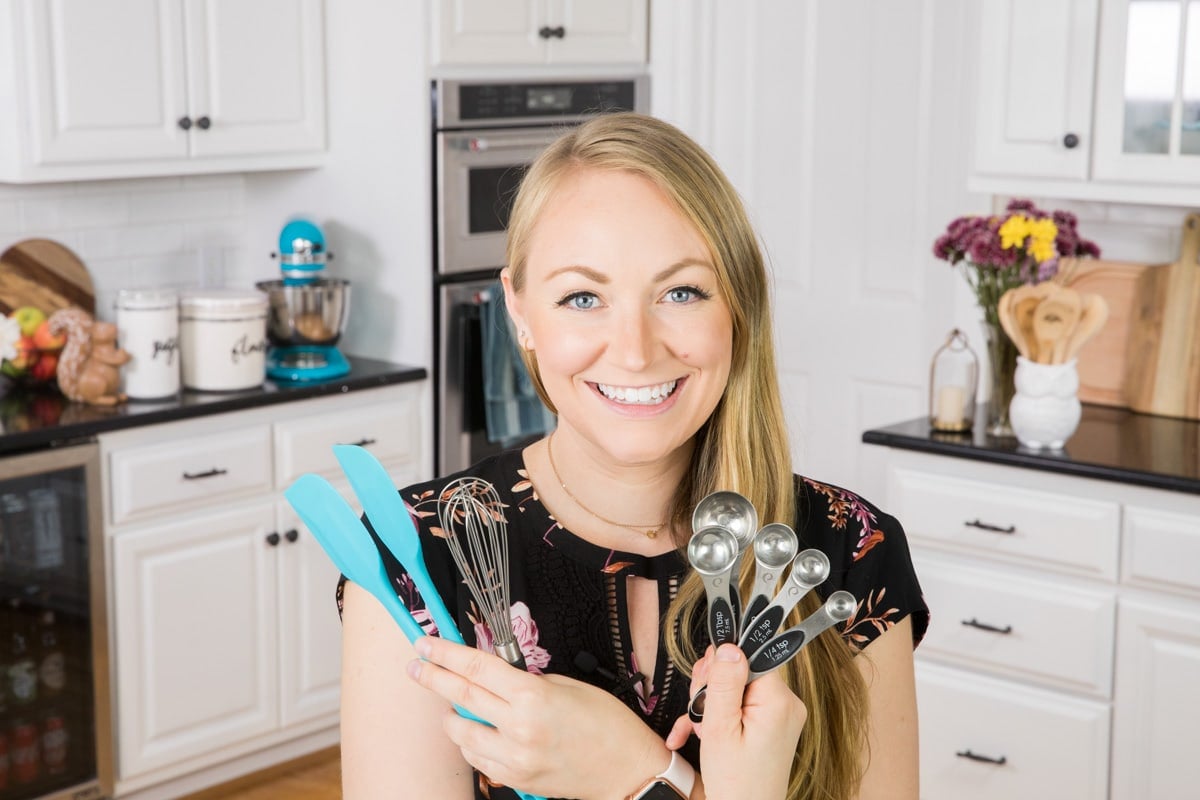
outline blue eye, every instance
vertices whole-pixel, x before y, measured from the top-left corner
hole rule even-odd
[[[670,303],[683,304],[691,302],[697,299],[708,299],[711,295],[694,286],[681,286],[670,289],[667,293],[666,297]]]
[[[563,306],[578,310],[589,310],[598,306],[598,299],[594,293],[581,291],[572,293],[567,295],[557,302],[557,306],[564,307]]]

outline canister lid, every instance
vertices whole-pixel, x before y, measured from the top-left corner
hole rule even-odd
[[[178,292],[174,289],[145,287],[147,288],[130,288],[118,290],[115,305],[117,309],[132,310],[158,310],[177,307],[178,303]]]
[[[226,319],[242,316],[246,317],[265,316],[269,300],[265,293],[255,290],[227,289],[207,289],[205,290],[190,290],[181,294],[179,301],[182,313],[193,317]]]

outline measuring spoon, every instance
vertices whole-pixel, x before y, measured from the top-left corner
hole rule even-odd
[[[809,548],[799,553],[793,561],[790,574],[773,599],[751,624],[744,629],[739,640],[739,645],[748,659],[778,633],[786,616],[807,594],[811,589],[825,581],[830,572],[830,561],[823,551],[813,548]]]
[[[751,659],[747,684],[782,666],[797,655],[802,649],[818,635],[839,622],[849,619],[858,603],[851,593],[840,590],[830,595],[823,605],[797,625],[788,629],[774,638]],[[702,722],[707,684],[698,690],[689,701],[688,714],[690,720],[696,723]]]
[[[798,550],[798,537],[791,527],[783,523],[770,523],[760,529],[755,535],[752,545],[756,563],[755,578],[749,601],[742,617],[742,628],[752,625],[756,617],[766,608],[774,594],[776,585],[785,568],[791,563]]]
[[[693,533],[714,526],[722,527],[733,533],[738,543],[738,551],[731,570],[735,588],[730,594],[730,600],[736,617],[741,618],[741,595],[737,588],[741,557],[744,552],[749,548],[758,529],[758,514],[753,504],[744,496],[734,491],[722,490],[711,493],[703,498],[693,511],[692,522]]]
[[[731,578],[737,565],[738,541],[734,534],[727,529],[719,526],[711,526],[701,529],[692,535],[687,548],[689,562],[701,577],[706,591],[708,609],[707,624],[710,639],[715,646],[728,642],[736,641],[738,628],[736,611],[732,599],[735,593],[731,589]]]

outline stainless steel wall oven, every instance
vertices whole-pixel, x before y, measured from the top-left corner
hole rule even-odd
[[[505,445],[489,440],[484,417],[483,370],[485,366],[480,308],[489,300],[505,255],[505,233],[510,205],[526,168],[564,129],[597,114],[618,109],[648,111],[648,77],[642,73],[594,78],[536,79],[522,81],[445,79],[432,82],[433,100],[434,302],[435,470],[440,474],[461,470]]]

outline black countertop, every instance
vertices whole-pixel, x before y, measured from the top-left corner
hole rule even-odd
[[[1038,451],[1025,448],[1014,438],[993,438],[984,433],[986,411],[982,406],[976,415],[975,429],[971,433],[951,434],[932,431],[927,416],[883,428],[868,430],[861,437],[866,443],[1086,477],[1196,494],[1200,494],[1200,422],[1142,414],[1123,409],[1084,404],[1080,425],[1061,451]]]
[[[104,432],[240,410],[382,386],[421,380],[428,376],[425,368],[404,366],[367,358],[348,356],[351,372],[340,378],[318,382],[266,382],[251,390],[222,393],[184,391],[172,398],[150,401],[129,401],[112,409],[67,401],[58,391],[37,391],[10,385],[0,399],[0,455],[39,449],[88,439]]]

